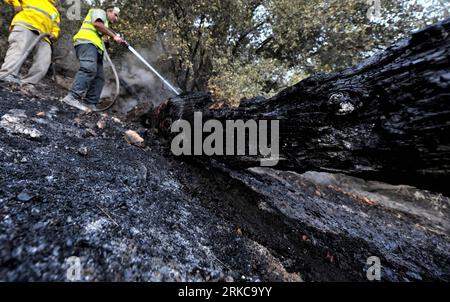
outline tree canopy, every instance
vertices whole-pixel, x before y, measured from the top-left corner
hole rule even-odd
[[[414,30],[449,16],[450,2],[437,0],[387,1],[348,0],[344,2],[336,0],[250,0],[219,0],[165,1],[123,0],[115,2],[123,7],[123,19],[120,28],[132,42],[145,46],[156,46],[159,51],[155,59],[161,67],[175,76],[177,84],[184,90],[212,90],[220,97],[233,101],[258,94],[273,94],[280,89],[316,72],[332,72],[354,64]]]

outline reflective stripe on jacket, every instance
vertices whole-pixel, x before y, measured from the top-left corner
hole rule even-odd
[[[51,34],[57,38],[59,37],[60,31],[60,14],[55,6],[50,1],[46,0],[4,0],[4,2],[10,5],[18,7],[22,7],[22,11],[16,14],[12,20],[10,30],[15,26],[21,26],[31,30],[39,32],[40,34],[44,33]],[[47,39],[48,42],[51,42]]]

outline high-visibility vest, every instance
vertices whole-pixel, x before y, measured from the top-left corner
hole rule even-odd
[[[99,50],[104,51],[104,47],[102,42],[102,38],[103,34],[97,30],[93,24],[91,17],[91,13],[95,10],[91,8],[81,27],[78,33],[74,36],[73,41],[75,42],[79,40],[82,40],[87,41],[95,45]],[[107,19],[105,25],[108,29],[109,27],[109,22]]]
[[[44,33],[51,34],[57,38],[58,38],[60,31],[60,14],[55,6],[50,1],[46,0],[4,0],[4,2],[10,5],[22,7],[22,11],[16,14],[13,19],[11,24],[10,31],[15,26],[19,26],[24,27],[30,30],[39,32],[40,34]],[[48,42],[51,42],[47,39]]]

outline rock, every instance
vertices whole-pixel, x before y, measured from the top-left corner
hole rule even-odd
[[[132,130],[129,130],[125,132],[125,136],[124,137],[126,141],[130,144],[140,147],[143,147],[144,140],[137,132]]]
[[[102,129],[104,129],[106,126],[106,121],[104,119],[100,119],[97,123],[96,126],[97,124],[97,128]]]
[[[119,118],[115,117],[113,117],[110,119],[116,123],[121,124],[122,122]]]
[[[18,195],[17,194],[17,199],[22,202],[27,202],[33,199],[35,197],[31,195],[25,190],[23,191]]]
[[[78,152],[80,155],[87,156],[88,152],[88,148],[83,146],[82,148],[81,146],[78,150]]]
[[[43,222],[41,221],[36,223],[32,226],[33,230],[37,231],[38,230],[44,229],[48,224],[47,222]]]
[[[33,207],[31,211],[32,214],[34,215],[38,215],[42,212],[38,209],[39,208]]]
[[[19,110],[13,109],[6,114],[1,117],[0,123],[0,127],[6,130],[10,134],[16,134],[23,135],[29,138],[35,139],[43,136],[41,132],[27,125],[28,118],[24,110]]]
[[[70,248],[71,247],[73,246],[73,242],[72,239],[67,239],[66,242],[66,246]]]
[[[409,271],[405,274],[412,279],[419,281],[422,281],[422,276],[421,278],[420,274],[410,271]]]
[[[85,138],[92,137],[97,137],[97,133],[92,129],[90,128],[86,128],[83,134],[83,135]]]
[[[232,283],[230,282],[234,282],[234,278],[232,276],[229,276],[225,277],[225,282]]]

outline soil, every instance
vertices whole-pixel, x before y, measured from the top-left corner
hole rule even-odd
[[[46,86],[33,98],[14,88],[0,86],[0,281],[67,281],[68,258],[75,256],[81,260],[81,281],[367,281],[368,258],[374,256],[381,260],[383,281],[407,281],[450,280],[450,200],[441,194],[419,190],[409,186],[395,186],[334,174],[310,172],[302,175],[261,168],[232,170],[214,161],[208,162],[175,158],[154,130],[145,128],[138,122],[110,114],[83,115],[57,101],[64,93],[54,87]],[[132,145],[123,138],[127,130],[133,130],[146,140],[142,146]]]

